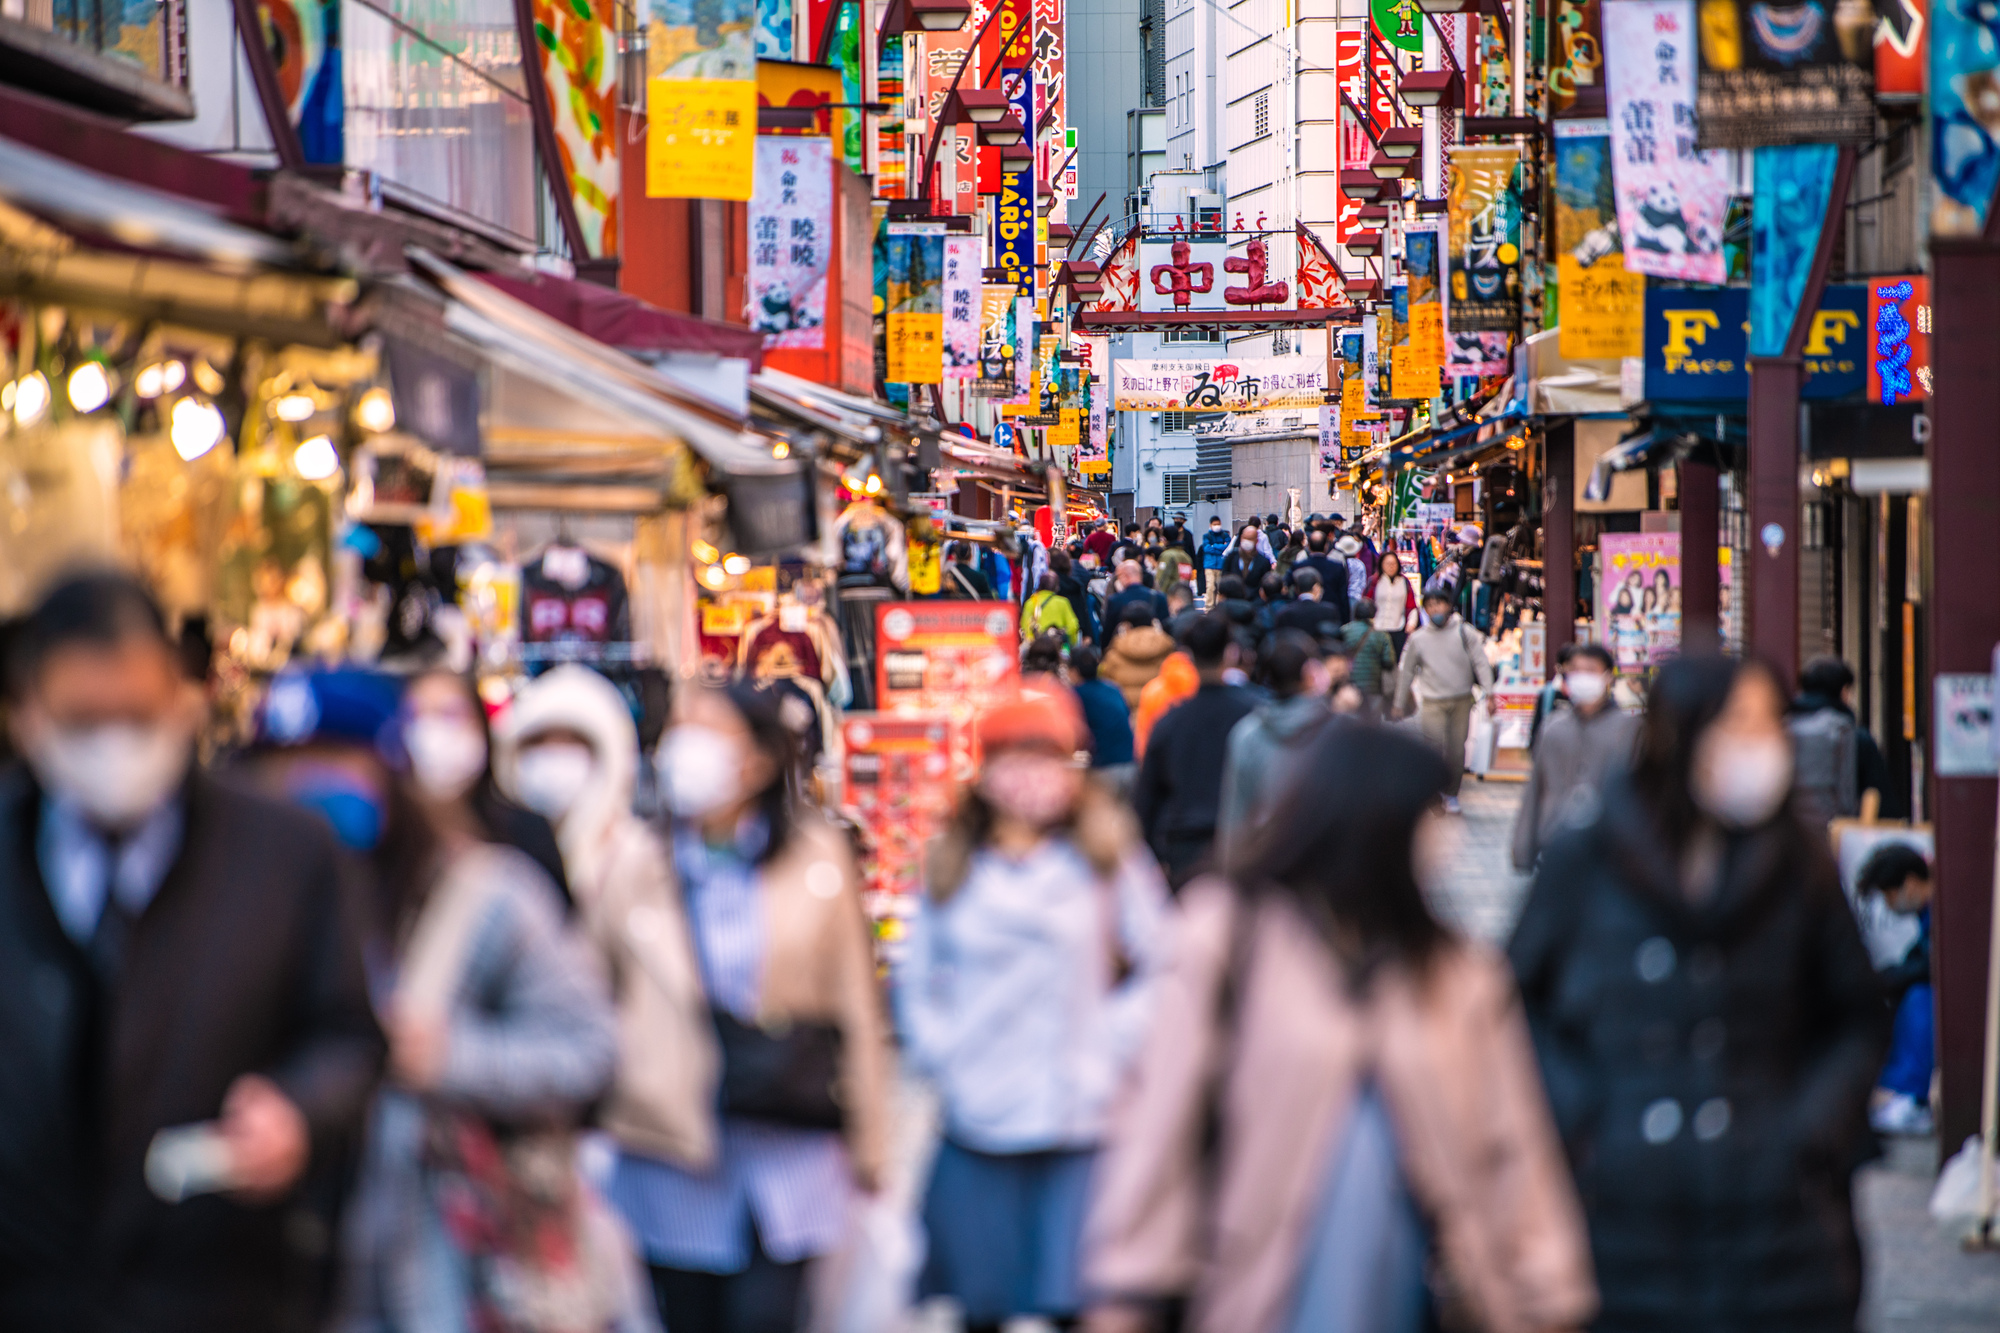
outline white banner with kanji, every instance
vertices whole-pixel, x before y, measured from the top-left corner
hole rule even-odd
[[[830,139],[776,136],[757,137],[754,188],[749,207],[749,269],[746,287],[750,327],[766,335],[766,347],[823,350],[828,268],[832,249],[832,150]]]

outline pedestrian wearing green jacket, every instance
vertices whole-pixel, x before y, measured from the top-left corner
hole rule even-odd
[[[1069,646],[1075,646],[1079,635],[1079,624],[1072,604],[1058,590],[1058,582],[1054,574],[1044,574],[1038,583],[1037,590],[1023,605],[1020,622],[1023,640],[1032,641],[1043,631],[1053,629],[1061,630]]]
[[[1364,597],[1353,603],[1353,617],[1341,630],[1341,640],[1350,659],[1349,682],[1362,694],[1365,710],[1372,716],[1381,716],[1386,710],[1389,695],[1393,693],[1397,665],[1394,644],[1389,634],[1373,626],[1376,607],[1373,599]]]

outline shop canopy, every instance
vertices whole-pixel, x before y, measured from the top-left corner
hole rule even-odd
[[[882,424],[892,424],[907,430],[911,428],[905,413],[776,369],[766,369],[751,376],[750,399],[754,409],[831,435],[861,449],[871,449],[883,441]]]
[[[1727,466],[1731,453],[1747,446],[1747,418],[1742,415],[1716,411],[1710,406],[1652,404],[1636,419],[1634,429],[1621,437],[1617,444],[1597,457],[1585,486],[1585,498],[1598,502],[1610,497],[1613,474],[1636,469],[1663,466],[1690,457]]]
[[[603,468],[621,457],[659,455],[662,443],[687,445],[716,471],[736,477],[792,472],[793,465],[773,457],[769,441],[746,428],[742,419],[711,404],[692,401],[679,385],[637,360],[588,337],[432,256],[413,250],[411,263],[446,295],[442,318],[447,331],[478,349],[494,371],[485,432],[490,462],[525,466],[539,463],[554,471]]]
[[[1524,363],[1528,382],[1528,408],[1534,415],[1580,415],[1615,414],[1623,412],[1620,359],[1574,359],[1562,357],[1559,343],[1560,329],[1548,329],[1526,339],[1517,368]]]
[[[507,274],[481,270],[477,279],[585,336],[638,358],[678,386],[682,393],[741,416],[748,408],[748,377],[762,361],[763,335],[748,329],[666,311],[602,284],[544,274]]]
[[[190,258],[227,272],[246,273],[261,269],[302,269],[307,267],[295,247],[271,235],[229,222],[215,211],[187,198],[99,173],[0,136],[0,199],[76,234],[154,254]]]
[[[150,187],[114,178],[0,137],[0,294],[40,303],[78,307],[209,331],[263,338],[273,343],[329,346],[343,340],[333,325],[336,311],[355,302],[360,286],[349,278],[308,271],[298,251],[286,242],[228,220],[206,206]]]

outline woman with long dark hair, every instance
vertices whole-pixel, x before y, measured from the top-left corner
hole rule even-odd
[[[1082,1309],[1077,1264],[1087,1185],[1110,1103],[1144,1033],[1166,888],[1129,811],[1074,762],[1088,739],[1079,706],[1058,681],[1024,685],[1022,698],[987,711],[978,723],[983,766],[926,866],[927,894],[895,978],[898,1014],[911,1065],[936,1086],[944,1131],[923,1212],[930,1245],[922,1292],[956,1298],[970,1331],[997,1330],[1011,1316],[1040,1315],[1068,1327]]]
[[[1329,728],[1300,760],[1292,797],[1226,878],[1201,878],[1182,891],[1170,971],[1163,977],[1150,1037],[1104,1154],[1088,1236],[1087,1280],[1102,1302],[1089,1327],[1103,1331],[1157,1329],[1164,1306],[1185,1299],[1194,1333],[1413,1333],[1435,1325],[1521,1333],[1582,1328],[1595,1306],[1580,1214],[1536,1075],[1529,1037],[1503,960],[1451,933],[1432,913],[1420,884],[1437,860],[1444,764],[1428,747],[1369,723]]]
[[[1510,947],[1551,1099],[1584,1200],[1605,1308],[1594,1327],[1611,1333],[1677,1330],[1853,1330],[1862,1268],[1850,1193],[1852,1171],[1872,1150],[1866,1107],[1886,1039],[1885,1009],[1824,837],[1808,829],[1790,809],[1792,755],[1779,683],[1764,665],[1709,657],[1668,662],[1653,684],[1631,779],[1607,786],[1596,818],[1548,847]]]
[[[402,731],[414,792],[433,805],[470,815],[484,839],[523,851],[546,871],[567,900],[570,891],[562,855],[549,820],[501,795],[495,782],[491,763],[492,737],[486,710],[470,677],[443,668],[433,668],[412,677],[403,691]]]
[[[874,1189],[884,1163],[891,1057],[853,858],[845,841],[824,819],[798,805],[791,781],[795,740],[776,695],[739,684],[680,692],[658,755],[661,798],[669,815],[667,859],[646,876],[577,877],[619,998],[623,1068],[604,1120],[621,1148],[611,1192],[651,1268],[659,1312],[673,1333],[786,1333],[804,1325],[806,1264],[835,1250],[846,1236],[855,1188]]]

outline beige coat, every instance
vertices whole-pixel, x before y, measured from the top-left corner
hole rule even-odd
[[[636,825],[608,860],[601,891],[585,894],[587,926],[611,969],[620,1029],[620,1074],[602,1115],[603,1125],[621,1144],[639,1153],[694,1168],[713,1162],[717,1143],[715,1104],[720,1058],[679,885],[664,848],[649,829]],[[846,1137],[857,1180],[877,1181],[886,1160],[886,1124],[892,1058],[852,856],[840,835],[816,814],[802,812],[791,840],[761,872],[765,953],[760,1018],[767,1027],[792,1020],[838,1023],[843,1032],[842,1098],[848,1112]]]
[[[542,675],[519,696],[496,732],[495,767],[503,789],[511,791],[522,741],[553,727],[578,732],[590,741],[599,766],[590,790],[556,827],[573,896],[612,981],[618,1012],[620,1068],[601,1120],[621,1146],[690,1168],[710,1164],[717,1150],[716,1096],[720,1072],[718,1047],[677,877],[661,835],[629,812],[639,740],[622,696],[600,675],[572,664]],[[876,1180],[886,1157],[886,1125],[892,1056],[856,870],[848,843],[816,812],[800,811],[793,837],[761,871],[765,954],[761,1017],[767,1025],[798,1019],[839,1023],[843,1030],[846,1137],[858,1180]]]
[[[1321,934],[1281,898],[1248,910],[1233,1054],[1220,1050],[1217,1004],[1230,953],[1232,890],[1211,878],[1186,889],[1150,1038],[1101,1160],[1086,1243],[1086,1281],[1096,1291],[1132,1298],[1191,1292],[1194,1333],[1275,1333],[1287,1316],[1333,1150],[1341,1140],[1360,1085],[1372,1073],[1393,1119],[1411,1189],[1433,1226],[1446,1271],[1475,1327],[1490,1333],[1536,1333],[1583,1326],[1597,1304],[1583,1220],[1541,1088],[1518,998],[1504,962],[1480,946],[1456,943],[1435,961],[1426,982],[1394,967],[1380,973],[1365,1000],[1351,995]],[[1207,1195],[1201,1147],[1212,1069],[1225,1064],[1219,1105],[1223,1128],[1219,1185]]]
[[[1175,649],[1176,645],[1171,635],[1155,626],[1125,627],[1113,638],[1100,663],[1099,677],[1119,687],[1130,710],[1136,710],[1145,685],[1158,675],[1165,660]]]

